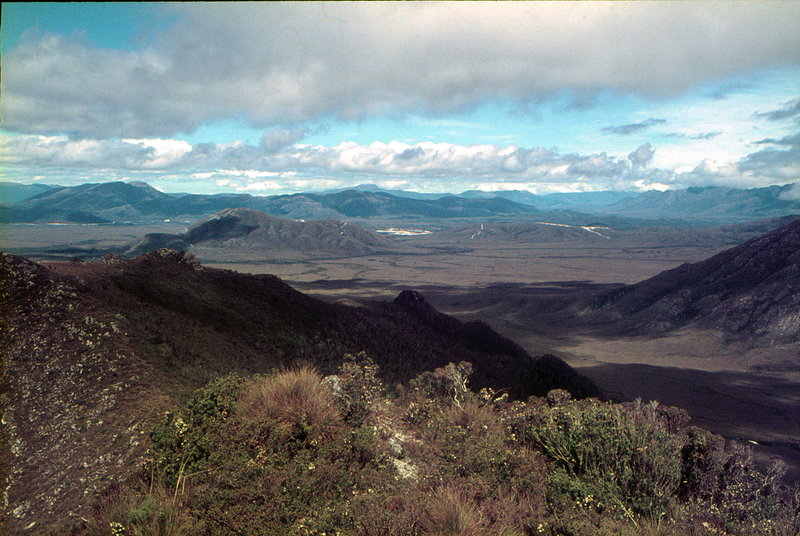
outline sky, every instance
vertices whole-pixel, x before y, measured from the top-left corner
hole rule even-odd
[[[683,2],[490,2],[2,3],[0,109],[0,181],[69,185],[117,180],[144,181],[165,192],[275,194],[336,189],[369,183],[385,188],[435,192],[526,190],[539,194],[576,191],[673,189],[694,186],[760,187],[800,182],[800,1]]]

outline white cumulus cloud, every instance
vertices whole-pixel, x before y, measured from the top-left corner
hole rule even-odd
[[[546,148],[422,142],[413,144],[398,141],[363,144],[348,141],[335,146],[296,144],[276,150],[260,144],[190,144],[179,140],[151,139],[103,140],[24,135],[2,137],[2,159],[6,180],[14,180],[16,169],[59,184],[52,177],[66,177],[109,180],[122,175],[137,179],[182,182],[197,185],[198,181],[243,191],[291,191],[324,189],[374,182],[388,188],[401,188],[428,191],[457,191],[478,187],[485,190],[524,189],[538,192],[681,187],[696,185],[762,186],[794,182],[800,173],[800,154],[797,136],[761,140],[758,150],[738,159],[704,159],[692,168],[679,172],[651,165],[656,148],[647,142],[632,150],[627,157],[610,155],[604,152],[589,154],[560,153]]]

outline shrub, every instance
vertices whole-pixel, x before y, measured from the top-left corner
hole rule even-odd
[[[541,408],[540,412],[535,413],[529,426],[519,431],[559,466],[551,480],[555,491],[577,501],[591,501],[597,509],[614,509],[621,515],[632,518],[634,514],[660,517],[666,514],[680,482],[680,443],[676,435],[669,433],[659,415],[657,403],[644,404],[638,403],[629,408],[595,401],[582,401]]]
[[[720,475],[723,468],[726,456],[724,451],[725,441],[722,437],[697,427],[690,427],[685,430],[685,439],[681,451],[681,463],[682,467],[681,484],[677,494],[682,500],[696,499],[705,500],[712,499],[717,492],[720,482]]]
[[[462,526],[463,534],[522,534],[523,529],[530,532],[546,514],[545,496],[547,479],[547,467],[542,456],[514,438],[504,423],[504,412],[510,404],[488,390],[481,395],[469,394],[457,405],[449,394],[438,399],[409,403],[409,412],[416,416],[427,415],[425,420],[413,418],[407,413],[406,422],[414,422],[417,441],[408,443],[408,458],[420,467],[421,485],[425,488],[436,490],[426,501],[428,530],[438,527],[436,534],[446,534],[444,527]],[[468,522],[480,518],[480,523]],[[451,517],[444,516],[444,512],[450,512]]]
[[[411,486],[397,483],[370,493],[355,495],[352,500],[352,508],[354,524],[354,534],[358,536],[420,536],[420,521],[428,504],[428,495]]]
[[[346,354],[338,373],[341,391],[339,395],[339,399],[346,421],[356,425],[362,423],[370,414],[374,405],[381,397],[383,393],[383,386],[378,376],[379,368],[371,358],[363,351],[356,355]]]
[[[360,497],[373,495],[377,490],[389,488],[394,481],[394,470],[380,455],[375,433],[369,428],[332,427],[326,435],[285,436],[285,424],[266,417],[259,420],[231,422],[226,435],[218,437],[214,454],[209,461],[210,469],[204,486],[196,491],[191,506],[206,523],[213,534],[281,535],[331,533],[353,529],[354,522],[351,502]]]
[[[119,533],[128,536],[193,536],[201,530],[201,525],[189,512],[183,503],[177,499],[171,491],[159,485],[147,486],[141,481],[116,489],[103,500],[88,523],[86,531],[88,536],[114,536]]]
[[[796,483],[794,489],[783,484],[782,479],[786,471],[786,464],[781,460],[776,458],[766,473],[760,472],[755,466],[751,448],[734,442],[719,474],[717,491],[705,503],[718,521],[730,530],[746,528],[754,532],[777,533],[777,527],[793,528],[796,535],[800,530],[800,488]]]
[[[236,399],[244,381],[239,375],[231,374],[214,380],[207,386],[197,390],[194,396],[190,398],[181,411],[168,413],[150,432],[152,444],[148,469],[152,478],[157,478],[169,487],[182,484],[181,480],[202,469],[211,452],[210,442],[214,434],[218,432],[236,408]]]
[[[436,399],[446,399],[458,406],[471,394],[468,385],[468,379],[474,370],[471,363],[463,361],[457,365],[449,362],[445,367],[438,368],[431,372],[424,372],[410,381],[410,391],[415,396]]]
[[[477,394],[464,390],[467,368],[453,365],[423,375],[397,400],[384,399],[375,364],[364,354],[347,358],[334,383],[308,367],[245,380],[236,376],[226,376],[197,391],[184,408],[168,415],[152,432],[154,461],[146,470],[156,478],[111,494],[87,528],[89,536],[124,535],[181,536],[185,534],[291,536],[331,535],[376,536],[462,535],[669,536],[796,536],[800,528],[800,488],[782,485],[780,463],[765,473],[756,470],[749,449],[735,445],[726,450],[723,438],[697,428],[685,428],[686,412],[654,403],[609,404],[593,400],[574,401],[562,390],[545,397],[513,402],[488,388]],[[383,428],[403,435],[402,465],[413,466],[414,478],[404,478],[389,455],[391,434],[376,433]]]

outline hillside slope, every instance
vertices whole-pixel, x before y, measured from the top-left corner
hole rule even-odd
[[[407,249],[376,233],[358,225],[340,221],[298,221],[275,217],[262,212],[243,208],[235,208],[222,211],[195,224],[182,234],[148,234],[124,246],[120,252],[126,255],[139,255],[159,248],[190,249],[202,258],[234,256],[238,259],[299,258],[330,256],[348,257],[379,253],[395,252]]]
[[[552,356],[534,358],[480,322],[465,324],[436,312],[417,294],[406,294],[396,302],[354,307],[322,302],[297,292],[273,276],[256,276],[204,268],[184,253],[160,250],[131,260],[111,259],[95,264],[65,263],[42,266],[8,254],[0,257],[3,319],[2,344],[4,360],[5,426],[3,476],[9,475],[10,527],[47,533],[48,528],[63,528],[81,516],[95,498],[136,471],[147,444],[145,433],[163,409],[212,379],[230,372],[248,374],[311,363],[325,373],[336,371],[346,353],[367,352],[379,364],[387,386],[406,382],[421,372],[464,360],[474,364],[473,385],[503,387],[519,398],[560,387],[581,395],[597,395],[596,387]]]
[[[613,329],[625,332],[661,332],[692,324],[719,330],[735,340],[758,346],[800,342],[800,220],[718,254],[702,262],[683,265],[637,284],[600,296],[593,307],[585,312],[585,320],[610,325]]]
[[[582,225],[562,223],[558,221],[538,222],[494,222],[480,223],[434,232],[432,238],[463,244],[479,242],[533,244],[563,242],[580,242],[603,245],[634,244],[646,247],[692,246],[696,245],[711,248],[737,245],[747,240],[784,226],[800,218],[800,216],[786,216],[782,217],[723,226],[683,229],[667,227],[647,226],[636,227],[607,224],[601,217],[595,222],[588,221]]]
[[[96,223],[114,221],[136,220],[144,216],[159,217],[166,207],[174,201],[173,197],[157,190],[144,183],[109,182],[96,184],[90,183],[74,187],[62,187],[46,191],[8,207],[3,219],[9,222],[53,222]]]
[[[9,205],[24,201],[30,198],[61,186],[41,184],[23,184],[14,182],[0,181],[0,205]]]

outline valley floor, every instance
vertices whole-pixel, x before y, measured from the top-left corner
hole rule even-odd
[[[524,347],[531,355],[551,351],[597,383],[608,395],[618,400],[650,399],[685,408],[693,417],[693,423],[751,446],[765,466],[772,455],[780,455],[790,466],[789,478],[800,479],[800,367],[797,344],[749,350],[726,345],[714,332],[687,331],[656,338],[612,338],[586,334],[565,333],[535,311],[571,294],[640,281],[686,262],[695,262],[712,256],[719,250],[694,246],[663,248],[606,246],[593,248],[574,244],[539,244],[476,248],[471,251],[411,256],[381,256],[294,263],[239,264],[235,263],[208,263],[215,266],[246,272],[275,274],[303,292],[334,300],[392,299],[406,287],[420,291],[437,309],[463,319],[480,319]]]

